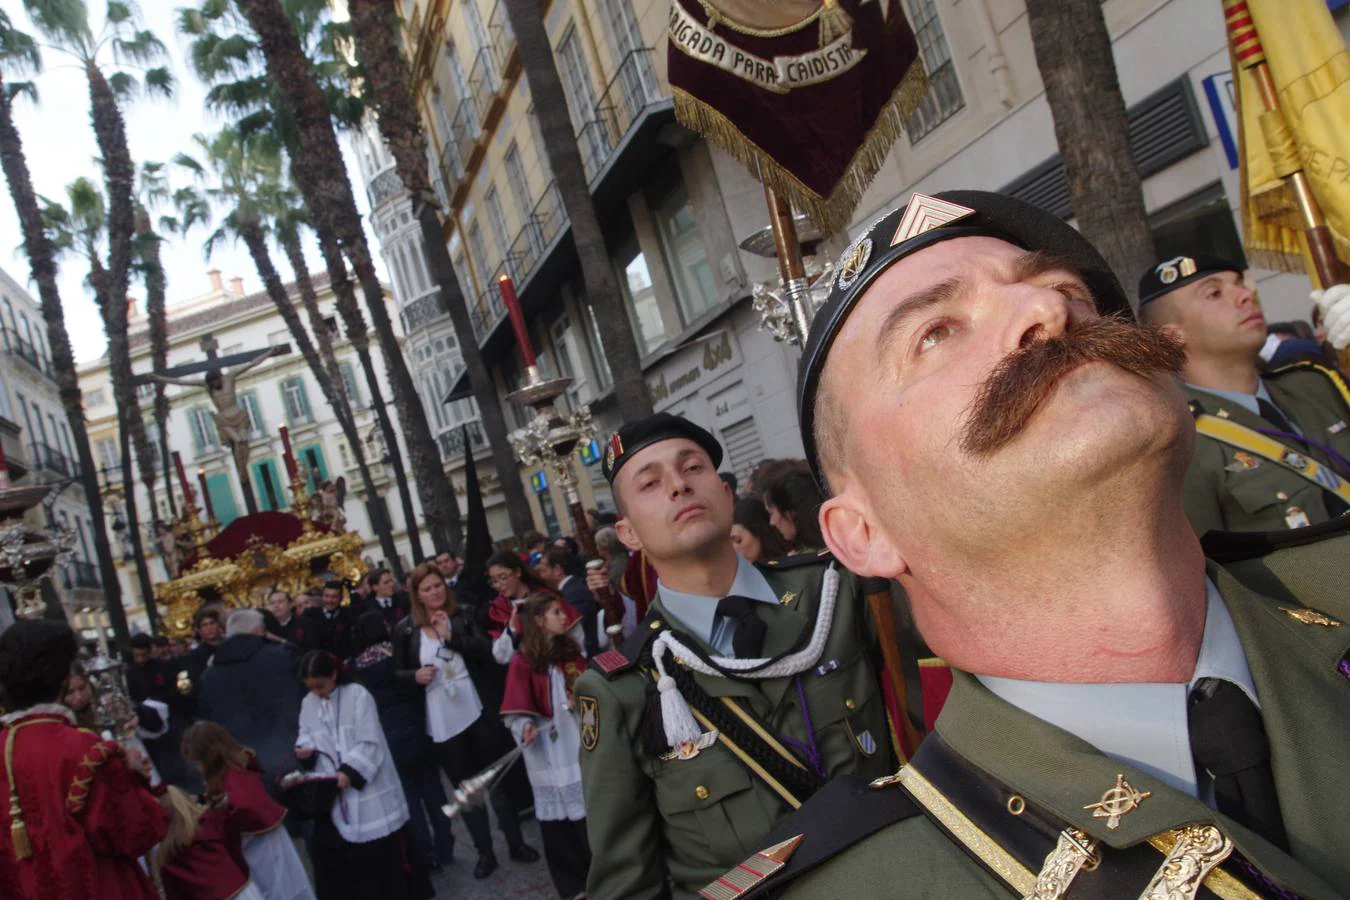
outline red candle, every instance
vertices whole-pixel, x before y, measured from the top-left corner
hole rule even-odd
[[[191,487],[186,476],[182,460],[179,451],[173,451],[172,455],[177,474],[180,480],[180,484],[185,498],[191,498]]]
[[[204,468],[199,468],[197,472],[198,478],[206,514],[208,519],[214,519],[214,514],[213,507],[207,485],[206,474]]]
[[[280,428],[280,434],[283,446],[283,460],[289,477],[294,481],[297,476],[297,466],[291,445],[288,426],[282,425]]]
[[[499,279],[499,290],[508,311],[522,360],[526,368],[533,368],[536,364],[536,358],[529,339],[523,314],[513,283],[508,275],[501,275]]]

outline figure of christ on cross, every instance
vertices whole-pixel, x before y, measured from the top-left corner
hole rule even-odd
[[[247,468],[250,453],[249,438],[251,428],[248,412],[238,400],[235,383],[240,376],[271,358],[289,353],[289,345],[277,345],[258,351],[235,354],[220,358],[216,357],[217,341],[207,333],[200,343],[207,356],[207,360],[148,374],[137,380],[150,380],[187,387],[203,387],[203,379],[182,377],[205,372],[204,385],[215,409],[213,416],[219,437],[230,450],[235,462],[247,509],[251,513],[257,512]]]

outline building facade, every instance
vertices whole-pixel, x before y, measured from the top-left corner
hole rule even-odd
[[[239,277],[225,284],[219,271],[211,270],[208,292],[171,303],[168,308],[169,367],[207,359],[207,347],[221,357],[287,344],[291,352],[267,360],[236,380],[237,395],[250,420],[249,480],[258,510],[290,510],[291,492],[283,461],[279,427],[288,426],[294,454],[305,469],[310,493],[316,483],[346,479],[346,527],[365,538],[365,557],[372,562],[382,561],[381,547],[370,525],[367,502],[349,444],[287,328],[266,292],[245,294]],[[197,472],[204,474],[215,518],[222,527],[247,512],[234,460],[217,432],[212,407],[201,375],[200,387],[169,386],[168,444],[170,453],[179,452],[195,493],[200,494]],[[405,568],[412,560],[385,442],[371,406],[371,393],[352,345],[342,334],[326,276],[313,276],[321,311],[330,333],[378,495],[374,501],[384,503],[395,529],[394,539]],[[106,474],[109,519],[113,529],[124,514],[117,414],[106,357],[80,367],[79,374],[94,457]],[[152,519],[170,520],[169,489],[181,510],[182,490],[175,475],[166,486],[153,412],[153,385],[138,388],[157,474],[152,497],[136,471],[135,493],[153,582],[170,577],[153,539]],[[146,628],[143,600],[131,558],[119,565],[125,605],[133,631]],[[140,375],[152,369],[146,318],[137,312],[129,322],[133,370]],[[370,350],[396,433],[400,431],[378,344],[372,340]],[[289,297],[298,305],[298,293],[288,284]]]
[[[585,170],[656,407],[680,413],[714,430],[728,450],[725,467],[743,476],[763,457],[801,455],[793,396],[798,352],[767,337],[750,302],[753,284],[777,279],[774,262],[740,248],[768,223],[761,188],[742,165],[676,124],[665,74],[667,11],[665,0],[553,0],[542,8]],[[569,403],[589,402],[602,428],[615,428],[611,385],[568,224],[546,159],[529,89],[501,0],[400,0],[405,47],[428,138],[429,172],[444,212],[444,234],[484,354],[502,396],[523,378],[496,283],[501,274],[514,279],[544,371],[574,377]],[[1071,219],[1073,214],[1022,0],[896,0],[914,28],[930,80],[927,94],[845,230],[821,241],[821,254],[834,256],[866,225],[916,191],[974,188],[1011,192]],[[1238,180],[1227,52],[1220,4],[1172,0],[1103,0],[1152,228],[1161,256],[1212,252],[1243,261],[1236,221]],[[358,141],[377,233],[403,296],[404,317],[423,371],[427,411],[448,430],[473,416],[472,404],[445,403],[463,388],[449,330],[422,262],[421,239],[387,155],[373,131]],[[1311,307],[1307,277],[1254,270],[1269,319],[1307,319]],[[562,498],[540,473],[521,472],[532,484],[537,524],[556,529]],[[582,448],[588,481],[603,508],[607,498],[594,453]],[[442,443],[452,469],[459,445]],[[507,409],[508,425],[523,425],[523,414]],[[1336,12],[1344,29],[1350,7]]]
[[[25,514],[25,524],[31,529],[61,528],[72,534],[73,544],[71,551],[51,580],[69,619],[78,627],[94,626],[103,608],[103,597],[93,539],[92,523],[79,476],[77,458],[66,415],[61,404],[44,321],[36,300],[9,274],[0,269],[0,439],[11,481],[21,484],[48,484],[52,489],[44,501]],[[0,601],[0,630],[7,622],[12,609],[7,601]]]

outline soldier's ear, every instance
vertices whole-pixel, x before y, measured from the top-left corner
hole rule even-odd
[[[626,517],[617,520],[614,526],[617,535],[622,543],[631,551],[639,551],[643,549],[643,544],[641,540]]]
[[[821,505],[820,524],[823,537],[832,554],[848,569],[858,575],[891,578],[896,578],[907,569],[904,559],[892,542],[871,520],[869,507],[853,490],[847,490],[829,498]]]

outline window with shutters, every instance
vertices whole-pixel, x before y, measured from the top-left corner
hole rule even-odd
[[[281,392],[287,418],[289,424],[304,424],[313,421],[311,410],[307,396],[306,388],[302,377],[294,376],[281,381]]]
[[[339,368],[344,386],[353,410],[361,404],[361,394],[352,364],[348,362],[341,362]]]
[[[764,458],[762,441],[754,418],[750,417],[721,430],[721,439],[726,452],[726,461],[723,466],[734,472],[741,483],[745,483],[754,467]]]
[[[485,196],[485,205],[501,257],[505,259],[509,251],[511,242],[509,237],[505,218],[499,195],[495,184],[490,187]]]
[[[256,391],[247,391],[239,394],[239,401],[248,414],[249,420],[249,437],[259,437],[267,431],[266,423],[262,417]]]
[[[197,457],[220,449],[220,442],[211,408],[204,406],[198,406],[188,410],[188,418]]]
[[[909,118],[906,128],[911,143],[916,143],[964,106],[964,98],[952,61],[950,51],[934,0],[908,0],[907,4],[920,54],[928,76],[928,87],[925,96]]]
[[[95,446],[99,467],[105,474],[109,482],[121,482],[120,460],[116,438],[103,438],[98,440]]]

